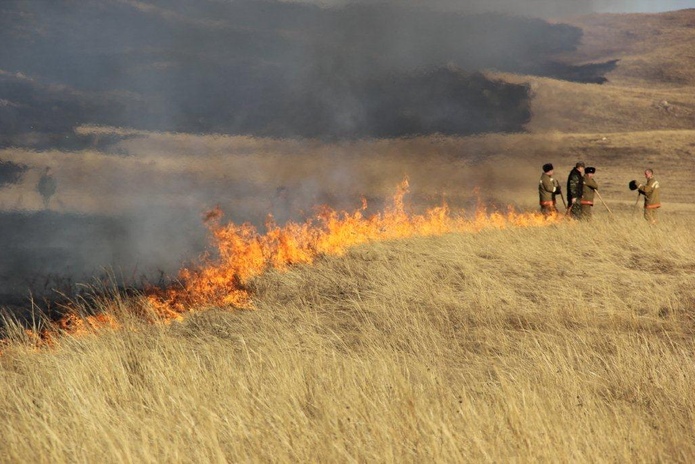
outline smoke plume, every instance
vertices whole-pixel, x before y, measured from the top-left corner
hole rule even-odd
[[[510,0],[367,2],[330,1],[288,2],[269,0],[5,0],[0,3],[0,239],[0,304],[32,291],[47,292],[116,268],[125,282],[175,272],[180,263],[203,250],[205,236],[199,220],[203,210],[220,202],[231,210],[230,219],[262,224],[268,211],[279,221],[297,217],[300,211],[322,201],[343,208],[346,196],[355,199],[356,170],[341,165],[332,153],[321,153],[306,163],[327,165],[297,180],[304,167],[296,163],[280,168],[278,159],[266,156],[265,143],[249,137],[282,138],[287,154],[310,152],[316,140],[336,142],[349,158],[352,140],[522,131],[529,120],[531,96],[528,86],[492,80],[485,71],[505,71],[602,84],[616,61],[571,66],[556,57],[579,46],[583,32],[556,19],[598,10],[646,8],[646,2]],[[233,149],[201,134],[220,134],[239,137]],[[360,170],[361,181],[382,190],[378,175]],[[49,171],[54,191],[40,193],[40,177]],[[143,145],[142,139],[157,139],[159,144]],[[200,135],[186,140],[184,133]]]

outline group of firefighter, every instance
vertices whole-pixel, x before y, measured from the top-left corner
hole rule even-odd
[[[554,168],[551,163],[543,164],[543,171],[539,183],[539,198],[541,212],[545,215],[558,214],[555,197],[560,196],[566,208],[565,215],[574,219],[591,220],[593,208],[596,196],[603,201],[598,191],[598,185],[594,177],[596,167],[586,167],[585,162],[579,161],[570,173],[567,180],[567,203],[565,201],[560,184],[554,177]],[[644,217],[650,224],[655,224],[657,220],[657,210],[661,207],[660,198],[659,183],[654,177],[653,169],[647,168],[644,173],[646,181],[638,184],[636,180],[629,181],[628,187],[632,190],[637,190],[639,195],[644,197]],[[610,211],[604,201],[606,208]]]

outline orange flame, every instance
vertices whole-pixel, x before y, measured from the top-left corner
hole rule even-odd
[[[361,208],[351,212],[339,212],[324,206],[316,216],[303,223],[291,222],[281,227],[271,221],[267,225],[268,230],[263,236],[250,224],[221,224],[222,213],[218,208],[205,215],[217,256],[203,255],[200,267],[182,269],[179,274],[180,285],[151,295],[149,299],[154,310],[164,317],[204,307],[225,307],[252,308],[252,299],[248,287],[249,281],[269,269],[283,270],[294,264],[309,264],[319,255],[343,255],[348,248],[371,241],[399,239],[416,236],[440,235],[453,232],[476,232],[486,228],[535,227],[558,223],[560,216],[544,216],[539,213],[517,213],[510,207],[506,214],[495,212],[490,213],[480,206],[472,219],[465,219],[461,214],[453,216],[447,204],[431,208],[421,215],[406,213],[404,198],[410,187],[406,179],[398,187],[391,206],[381,213],[365,218],[366,200]]]
[[[390,240],[419,236],[429,236],[457,232],[476,232],[482,229],[516,227],[539,227],[557,223],[563,219],[560,215],[545,216],[539,213],[519,213],[510,207],[506,213],[490,212],[479,206],[472,219],[465,219],[462,213],[454,215],[446,204],[428,209],[423,215],[408,214],[403,197],[410,191],[407,179],[398,186],[390,207],[381,212],[368,217],[363,214],[368,205],[364,199],[360,208],[352,212],[336,211],[326,206],[322,207],[315,216],[302,223],[289,222],[281,228],[270,219],[266,225],[267,233],[261,234],[250,224],[222,223],[223,214],[219,206],[205,214],[205,222],[210,232],[215,255],[208,254],[202,255],[199,266],[181,269],[178,276],[179,284],[165,289],[149,289],[146,302],[152,314],[143,313],[149,322],[181,320],[184,313],[211,307],[253,308],[252,297],[248,287],[249,281],[270,269],[284,270],[295,264],[310,264],[320,255],[342,256],[349,248],[372,241]],[[38,348],[54,345],[59,333],[79,336],[97,332],[103,328],[117,329],[120,325],[112,313],[81,317],[68,309],[67,314],[48,328],[36,333],[30,330],[25,331],[32,345]],[[0,343],[0,355],[7,344],[3,339]]]
[[[50,325],[40,330],[24,329],[24,335],[29,346],[37,350],[46,347],[54,347],[56,344],[60,335],[65,334],[78,337],[96,333],[106,328],[111,329],[118,329],[121,325],[117,320],[114,315],[106,313],[81,317],[75,311],[69,311],[64,316]],[[0,356],[10,346],[10,342],[3,338],[0,342]]]

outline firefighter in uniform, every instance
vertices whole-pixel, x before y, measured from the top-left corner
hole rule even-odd
[[[554,172],[553,164],[548,163],[543,165],[543,172],[539,181],[539,195],[540,209],[542,214],[547,215],[557,213],[556,202],[556,195],[561,194],[561,188],[558,181],[552,177]]]
[[[647,182],[643,184],[637,184],[634,179],[630,184],[634,186],[635,184],[640,194],[644,195],[644,218],[651,224],[655,224],[657,221],[657,209],[661,207],[660,200],[660,186],[658,181],[654,178],[653,169],[646,169],[644,174]]]
[[[576,163],[575,168],[573,168],[568,177],[567,184],[567,201],[570,215],[574,218],[580,218],[582,210],[580,202],[583,192],[584,173],[585,169],[585,163],[580,161]]]
[[[598,184],[593,177],[596,170],[594,167],[586,167],[583,182],[583,187],[581,200],[579,201],[581,206],[581,219],[586,220],[590,220],[592,216],[592,210],[594,202],[595,193],[598,188]]]

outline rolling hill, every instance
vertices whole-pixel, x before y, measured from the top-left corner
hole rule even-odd
[[[695,457],[695,405],[691,392],[695,377],[695,264],[693,224],[694,82],[695,10],[650,15],[593,15],[532,24],[571,34],[573,46],[546,51],[549,60],[562,66],[480,70],[478,83],[496,82],[496,89],[527,89],[528,119],[520,131],[467,134],[419,134],[406,137],[269,137],[93,123],[67,124],[58,131],[16,133],[0,152],[7,185],[0,190],[3,226],[26,247],[9,247],[14,261],[35,270],[67,261],[86,275],[100,264],[94,256],[124,257],[124,269],[166,262],[173,289],[221,256],[242,260],[253,258],[266,242],[295,246],[285,229],[324,239],[301,225],[262,229],[268,212],[279,220],[334,219],[327,207],[352,211],[341,220],[364,219],[387,237],[388,198],[406,175],[411,185],[399,212],[412,217],[444,202],[470,222],[468,231],[361,243],[353,229],[336,227],[334,237],[362,244],[336,254],[319,253],[310,260],[290,254],[269,257],[290,266],[260,267],[258,274],[197,279],[209,294],[220,295],[231,283],[250,297],[251,305],[219,305],[220,298],[178,308],[175,321],[153,310],[153,288],[121,289],[119,281],[69,284],[54,309],[78,312],[58,326],[30,311],[27,325],[8,316],[4,323],[0,373],[0,455],[11,462],[196,462],[221,461],[328,462],[510,462],[691,462]],[[552,161],[561,180],[578,159],[597,167],[596,179],[607,205],[596,204],[593,222],[536,219],[538,178],[541,164]],[[228,28],[186,1],[166,2],[112,2],[121,11],[192,29]],[[653,167],[663,187],[660,224],[648,227],[627,184],[647,167]],[[45,93],[25,92],[44,101],[75,94],[101,105],[106,94],[148,106],[153,102],[133,94],[42,83]],[[217,205],[232,222],[258,225],[263,237],[233,226],[216,228],[206,259],[194,260],[205,249],[201,213]],[[611,63],[602,84],[559,79],[547,70],[592,69],[598,63]],[[45,165],[52,166],[59,187],[48,211],[43,211],[34,183]],[[308,7],[299,17],[277,9],[267,31],[296,37],[295,23],[322,12]],[[447,66],[439,78],[465,84],[471,75]],[[515,224],[499,219],[510,204],[521,217]],[[36,80],[6,70],[7,84]],[[441,208],[423,214],[437,224]],[[99,11],[104,2],[89,2],[86,11]],[[58,261],[36,251],[57,250]],[[238,11],[239,22],[257,13]],[[11,34],[27,32],[20,20]],[[176,275],[178,262],[186,262],[186,271]],[[32,255],[46,260],[33,267]]]

